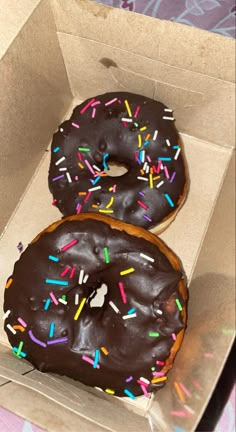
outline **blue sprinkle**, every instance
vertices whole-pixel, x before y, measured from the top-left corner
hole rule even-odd
[[[49,306],[51,302],[52,301],[48,298],[45,303],[44,308],[44,310],[48,310]]]
[[[109,169],[109,168],[106,162],[106,160],[109,155],[107,152],[103,157],[103,163],[104,169],[110,170]]]
[[[93,368],[96,368],[98,364],[99,358],[99,350],[95,350],[95,357],[93,365]]]
[[[174,203],[173,202],[168,194],[164,194],[164,195],[166,199],[172,208],[173,206],[174,208]]]
[[[124,389],[124,393],[128,396],[133,400],[135,399],[135,398],[134,394],[127,389]]]
[[[51,322],[50,325],[49,334],[49,336],[51,339],[54,335],[55,323],[53,322]]]
[[[60,259],[54,256],[50,255],[48,257],[51,261],[58,262],[59,260]]]
[[[145,141],[143,144],[143,146],[147,146],[150,142],[151,141]]]
[[[178,426],[174,426],[174,431],[177,432],[185,432],[187,431]]]
[[[179,147],[180,146],[177,145],[173,146],[173,149],[179,149]]]
[[[135,308],[133,308],[127,311],[129,312],[126,313],[131,314],[135,312]]]
[[[57,285],[68,286],[69,283],[66,281],[57,280],[49,279],[45,279],[45,282],[49,284],[53,284]]]
[[[169,157],[158,157],[158,160],[163,161],[171,161],[171,158]]]
[[[60,149],[60,147],[57,147],[53,149],[54,154],[55,153],[59,151]]]
[[[94,179],[96,180],[92,180],[92,184],[95,185],[101,178],[101,176],[99,176]]]
[[[19,355],[19,356],[16,357],[20,357],[20,356],[25,358],[26,356],[26,352],[25,354],[22,350]],[[13,352],[16,353],[17,353],[18,349],[17,347],[13,347]]]

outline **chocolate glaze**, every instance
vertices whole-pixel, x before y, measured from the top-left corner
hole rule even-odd
[[[173,113],[161,103],[143,96],[121,92],[103,94],[87,100],[75,108],[71,118],[60,125],[58,131],[54,134],[51,149],[51,162],[49,172],[49,187],[54,199],[54,203],[59,209],[63,215],[71,215],[81,212],[101,212],[107,215],[144,228],[151,228],[157,225],[177,211],[184,199],[187,191],[187,177],[182,145],[173,121],[162,117],[173,117]],[[120,177],[105,176],[98,179],[98,172],[94,165],[102,171],[112,162],[123,164],[129,170]],[[153,168],[153,187],[148,172],[140,173],[146,161],[145,169]],[[100,188],[88,195],[88,190],[94,187]],[[89,151],[80,151],[78,156],[78,148],[88,148]],[[165,158],[160,167],[159,158]],[[157,129],[159,134],[154,134]],[[78,195],[81,191],[84,195]],[[114,199],[111,205],[111,197]]]
[[[134,395],[144,394],[137,381],[141,376],[151,381],[153,377],[151,367],[160,372],[164,367],[156,364],[156,360],[164,362],[169,358],[174,342],[172,334],[178,334],[185,326],[183,315],[177,307],[175,299],[179,300],[184,309],[187,303],[180,292],[179,285],[184,283],[182,270],[175,270],[167,257],[154,243],[113,228],[106,222],[95,220],[91,216],[84,220],[65,220],[48,232],[44,231],[37,240],[30,244],[15,264],[11,284],[5,291],[4,311],[11,311],[5,322],[5,329],[13,349],[17,350],[21,341],[24,341],[19,357],[26,353],[26,359],[42,372],[53,372],[71,377],[88,385],[114,390],[116,396],[126,396],[123,389],[127,389]],[[102,307],[90,307],[92,295],[103,283],[107,284],[108,290]],[[98,369],[81,358],[85,355],[94,361],[96,350],[99,350]],[[78,319],[73,319],[83,298],[87,299]],[[45,279],[58,280],[69,284],[67,286],[45,283]],[[47,310],[45,304],[52,291],[58,304],[51,302]],[[22,320],[27,327],[15,330],[16,334],[12,333],[7,326],[22,325]],[[149,384],[146,388],[148,392],[163,386],[164,382],[154,384]],[[80,272],[83,268],[85,275],[90,275],[85,283],[79,284]],[[119,282],[123,283],[127,303],[122,300]],[[79,241],[64,252],[62,247],[74,240]],[[134,267],[134,272],[121,276],[120,272]],[[136,313],[135,317],[125,319],[121,317],[128,315],[128,311]],[[55,325],[53,336],[49,336],[51,322]],[[154,263],[142,257],[140,252],[152,258]],[[75,293],[79,293],[79,305],[75,305]],[[58,299],[65,295],[67,304],[62,304]],[[150,332],[159,332],[159,337],[148,336]],[[49,344],[59,338],[64,338],[59,344]],[[110,300],[119,310],[118,314],[110,304]],[[36,337],[44,346],[40,345],[31,338]],[[106,347],[108,355],[104,354],[100,347]],[[105,259],[104,248],[107,248],[108,258]],[[68,267],[67,274],[60,275]],[[71,273],[75,266],[74,274]]]

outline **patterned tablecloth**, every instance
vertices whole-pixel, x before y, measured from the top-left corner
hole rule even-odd
[[[234,0],[141,0],[97,0],[97,2],[124,9],[163,19],[169,20],[193,26],[230,37],[236,37],[236,6]],[[42,429],[32,424],[20,417],[0,407],[0,432],[44,432]],[[235,412],[236,386],[234,386],[219,421],[215,427],[214,432],[235,432]],[[214,431],[210,427],[208,431]]]

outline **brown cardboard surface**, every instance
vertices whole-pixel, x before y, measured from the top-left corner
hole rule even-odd
[[[18,34],[11,47],[0,62],[0,79],[1,83],[0,90],[0,134],[1,138],[0,161],[0,232],[2,231],[35,170],[47,146],[53,131],[68,107],[71,97],[69,85],[55,31],[52,13],[45,0],[36,8],[28,22]],[[5,26],[13,31],[17,30],[24,17],[22,9],[18,7],[15,13],[9,13],[17,6],[15,2],[11,2],[11,8],[4,6],[4,14],[12,16],[18,15],[18,9],[20,9],[18,20],[12,18],[11,25]],[[29,2],[25,1],[26,11]]]
[[[189,323],[185,339],[166,387],[149,401],[141,397],[133,401],[110,397],[66,378],[38,373],[26,361],[18,362],[6,347],[7,339],[1,326],[0,333],[0,404],[50,431],[69,430],[104,431],[172,431],[174,423],[193,432],[211,394],[233,340],[234,300],[233,232],[232,187],[234,176],[230,162],[234,143],[234,53],[235,41],[199,30],[106,7],[88,0],[42,0],[32,14],[36,1],[29,10],[27,0],[22,0],[20,18],[11,21],[8,35],[19,34],[1,61],[0,72],[3,84],[0,89],[0,130],[3,137],[3,160],[8,161],[1,169],[1,182],[0,207],[4,209],[2,222],[7,220],[34,172],[33,178],[19,203],[0,241],[0,287],[4,285],[19,254],[16,244],[21,240],[25,247],[38,232],[60,217],[58,210],[52,206],[47,184],[49,153],[44,152],[57,125],[64,118],[68,105],[74,106],[77,100],[103,91],[125,89],[155,97],[174,108],[178,126],[181,130],[189,167],[191,183],[188,199],[172,225],[162,236],[181,258],[190,283]],[[170,411],[183,409],[174,389],[174,381],[183,383],[192,395],[185,397],[185,407],[191,415],[177,421]],[[18,5],[13,1],[8,17],[16,12]],[[58,32],[57,36],[50,4],[52,5]],[[193,387],[193,380],[197,381],[200,387]],[[0,290],[0,300],[2,305],[3,290]],[[19,33],[20,24],[27,23]],[[76,99],[72,100],[70,87]],[[4,42],[5,49],[10,44]]]
[[[180,68],[225,80],[235,82],[235,68],[233,60],[235,56],[235,41],[209,32],[174,23],[129,12],[108,7],[89,0],[51,0],[58,31],[90,39],[134,53],[149,58]]]

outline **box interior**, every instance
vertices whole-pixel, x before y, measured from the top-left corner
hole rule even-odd
[[[12,356],[2,325],[0,331],[0,404],[51,431],[73,429],[77,423],[86,430],[135,430],[170,431],[177,425],[189,431],[194,430],[211,395],[233,341],[234,333],[234,286],[233,183],[234,108],[233,57],[234,41],[202,31],[114,9],[89,1],[35,1],[32,10],[24,0],[25,13],[19,22],[13,24],[14,30],[5,42],[0,68],[0,75],[4,84],[1,89],[0,105],[1,113],[0,128],[3,138],[3,155],[1,172],[3,191],[0,198],[3,210],[0,227],[3,231],[0,242],[0,283],[3,288],[19,255],[17,245],[20,240],[25,246],[45,227],[61,217],[59,211],[51,205],[52,198],[47,188],[47,176],[50,158],[48,150],[52,134],[63,119],[69,116],[73,107],[87,97],[107,91],[128,90],[160,100],[175,110],[176,124],[182,135],[191,181],[188,198],[173,224],[160,236],[180,257],[190,284],[189,317],[188,327],[182,348],[170,373],[167,386],[150,399],[139,397],[133,402],[126,398],[114,398],[63,377],[37,372],[31,365]],[[175,391],[175,382],[182,383],[188,391],[181,403]],[[183,417],[172,414],[183,411],[183,405],[188,414]],[[141,37],[137,29],[141,26],[147,31]],[[3,303],[4,290],[0,291],[0,304]],[[210,46],[214,51],[214,58],[209,54]],[[173,35],[178,35],[178,47]],[[41,419],[40,410],[46,414]],[[184,40],[187,31],[189,40]],[[228,68],[223,67],[228,60]]]

